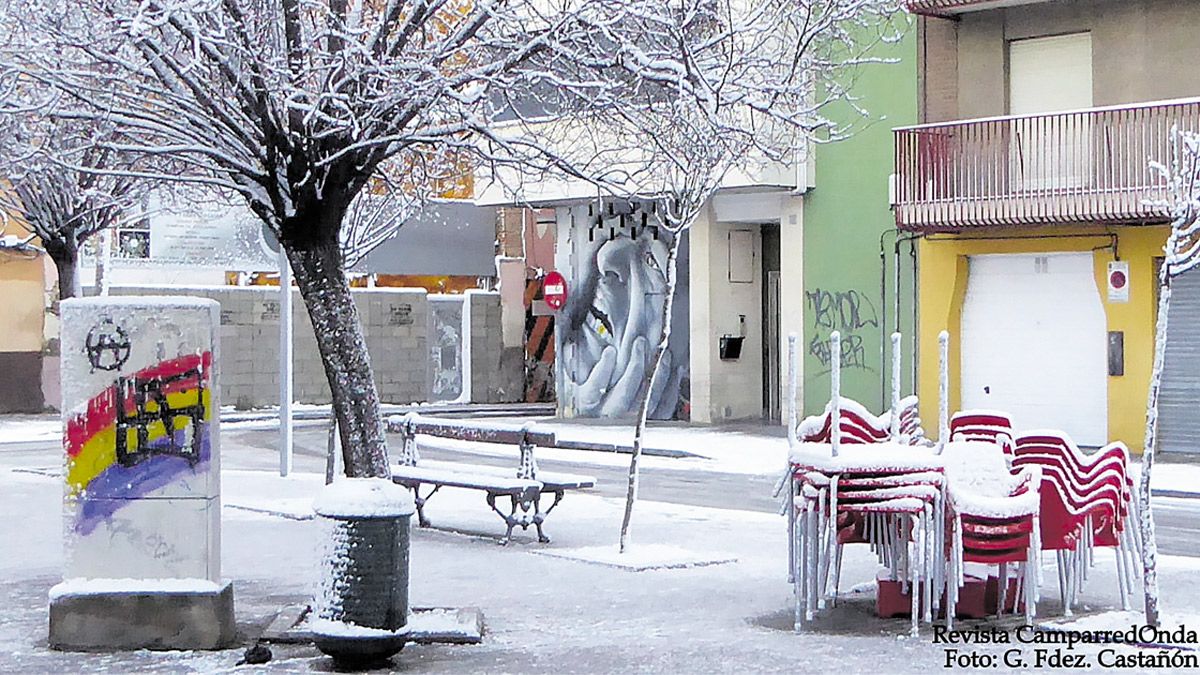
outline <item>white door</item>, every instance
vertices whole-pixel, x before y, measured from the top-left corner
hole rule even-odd
[[[1011,413],[1017,431],[1040,428],[1064,429],[1080,445],[1101,445],[1107,442],[1107,327],[1105,313],[1095,279],[1092,253],[972,256],[969,260],[969,278],[961,319],[961,362],[962,408],[967,409],[991,409]]]
[[[1011,115],[1028,115],[1088,109],[1093,106],[1092,45],[1089,32],[1043,38],[1016,40],[1009,43],[1009,109]],[[1086,185],[1091,175],[1091,119],[1083,114],[1030,119],[1016,119],[1012,121],[1013,150],[1011,155],[1014,186],[1026,190],[1061,189]]]

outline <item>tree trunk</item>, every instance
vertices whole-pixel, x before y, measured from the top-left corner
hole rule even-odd
[[[1158,604],[1159,596],[1156,572],[1156,541],[1155,528],[1151,508],[1151,475],[1157,438],[1158,414],[1158,403],[1162,380],[1168,324],[1168,315],[1171,293],[1169,263],[1164,263],[1160,292],[1153,363],[1148,396],[1145,438],[1142,461],[1142,469],[1138,494],[1140,526],[1142,545],[1142,556],[1144,591],[1144,606],[1147,625],[1158,626],[1160,621]],[[1169,252],[1174,250],[1174,235],[1167,246]]]
[[[70,242],[58,239],[43,240],[43,246],[56,267],[59,289],[59,299],[63,300],[79,296],[81,292],[78,275],[78,251]]]
[[[332,407],[336,415],[346,474],[351,477],[390,477],[387,445],[373,373],[360,321],[342,265],[342,259],[335,232],[332,239],[284,243],[299,290],[308,310],[332,396]]]
[[[676,284],[677,253],[684,231],[680,229],[676,233],[668,249],[666,265],[666,296],[663,305],[661,326],[658,343],[653,353],[651,365],[641,384],[639,392],[639,406],[629,470],[628,485],[619,543],[619,553],[625,553],[630,542],[631,519],[634,504],[637,498],[640,477],[639,466],[650,403],[650,394],[662,360],[668,346],[671,330],[671,320]]]

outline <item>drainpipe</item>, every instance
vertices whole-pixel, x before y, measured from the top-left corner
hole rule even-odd
[[[881,366],[880,383],[880,396],[881,406],[887,399],[887,386],[886,377],[883,373],[882,364],[886,363],[887,325],[887,274],[885,240],[889,233],[899,236],[895,228],[882,231],[879,240],[880,284],[880,310],[882,314],[879,321],[880,339],[880,362]]]

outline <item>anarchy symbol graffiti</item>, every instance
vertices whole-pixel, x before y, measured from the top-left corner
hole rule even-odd
[[[113,322],[111,318],[105,317],[88,332],[85,344],[85,350],[93,371],[98,370],[115,371],[121,368],[129,358],[131,345],[127,333]]]

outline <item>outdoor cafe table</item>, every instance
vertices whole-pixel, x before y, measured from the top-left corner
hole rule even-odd
[[[945,524],[956,503],[988,504],[1007,497],[1013,478],[1000,445],[979,441],[948,442],[940,449],[936,446],[914,446],[891,442],[872,444],[840,444],[836,458],[829,443],[798,443],[789,454],[789,481],[792,503],[789,510],[789,576],[797,581],[798,600],[805,595],[805,612],[811,619],[813,597],[820,592],[813,578],[828,579],[826,571],[833,565],[835,586],[838,582],[841,552],[837,542],[837,491],[831,488],[848,480],[857,489],[879,489],[880,501],[862,508],[867,513],[873,508],[907,513],[930,528],[923,577],[932,579],[934,584],[926,584],[926,620],[930,620],[930,608],[935,600],[932,587],[944,584],[946,556]],[[817,508],[816,518],[826,518],[823,524],[797,526],[798,507],[805,515]],[[798,549],[797,537],[808,526],[808,542]],[[930,486],[936,487],[937,495],[930,500]],[[804,577],[805,588],[801,588],[798,577]],[[820,543],[812,545],[814,535]],[[906,498],[906,488],[913,495]],[[797,606],[797,620],[802,611]],[[837,562],[829,559],[838,554]],[[895,560],[890,560],[893,573]]]

